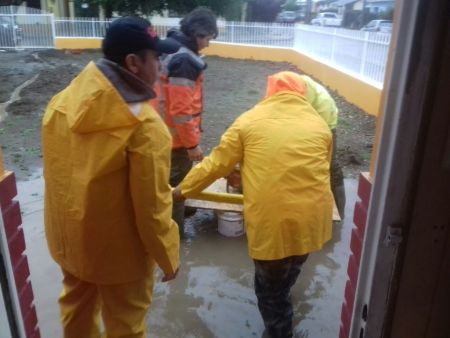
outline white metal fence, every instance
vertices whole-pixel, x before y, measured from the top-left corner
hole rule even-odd
[[[377,85],[382,85],[387,60],[390,41],[390,34],[384,33],[360,31],[337,28],[323,27],[304,25],[298,25],[296,29],[294,48],[299,51],[313,58],[362,78],[370,81]]]
[[[102,38],[105,34],[107,28],[111,21],[109,20],[100,20],[92,18],[77,19],[75,20],[67,18],[61,18],[59,19],[55,19],[55,31],[56,37],[69,38],[79,37],[88,38]]]
[[[237,44],[292,48],[317,60],[381,87],[383,81],[391,34],[358,31],[339,28],[323,27],[304,25],[265,23],[229,22],[219,21],[219,35],[216,41]],[[51,14],[4,14],[0,14],[0,20],[7,20],[16,28],[5,30],[0,24],[0,48],[52,48],[54,44],[54,38],[99,38],[103,37],[110,22],[109,20],[102,20],[91,18],[77,19],[59,18],[55,20]],[[168,30],[178,24],[172,18],[165,22],[164,19],[153,20],[156,30],[160,36],[165,36]]]
[[[255,45],[277,47],[293,47],[296,30],[295,26],[291,24],[269,23],[233,22],[227,22],[222,25],[219,24],[219,33],[217,41],[235,44]]]
[[[38,49],[41,48],[54,48],[55,33],[54,30],[54,20],[52,14],[0,14],[0,48],[5,49],[28,48]]]

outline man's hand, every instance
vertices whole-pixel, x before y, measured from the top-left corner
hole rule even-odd
[[[180,202],[185,200],[186,198],[182,195],[180,186],[178,186],[172,191],[173,201],[176,202]]]
[[[234,170],[233,170],[227,178],[227,184],[232,187],[236,189],[242,189],[242,184],[240,171]]]
[[[191,149],[187,149],[188,155],[190,160],[195,161],[201,161],[203,158],[203,152],[199,144],[196,147]]]
[[[172,280],[175,279],[179,270],[179,268],[177,268],[175,272],[170,274],[165,274],[162,279],[162,282],[167,282]]]

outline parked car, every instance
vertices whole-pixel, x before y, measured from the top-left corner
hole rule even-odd
[[[293,11],[283,11],[278,14],[276,18],[276,22],[281,23],[293,23],[296,21],[297,17],[296,13]]]
[[[16,25],[11,17],[7,16],[0,16],[0,47],[13,47],[17,45],[21,39],[21,29]]]
[[[327,26],[341,26],[342,20],[336,13],[330,12],[322,12],[317,15],[316,18],[312,19],[311,22],[312,25]]]
[[[391,33],[392,31],[392,21],[388,20],[373,20],[361,28],[362,31],[369,31],[376,32]]]

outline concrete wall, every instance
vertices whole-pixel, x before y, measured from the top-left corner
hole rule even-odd
[[[84,49],[101,49],[102,39],[100,38],[55,38],[55,48],[58,49],[81,50]]]
[[[220,43],[213,43],[203,52],[207,55],[211,55],[229,58],[282,62],[288,62],[295,65],[307,74],[310,75],[332,89],[335,90],[347,100],[372,115],[378,115],[382,90],[376,88],[369,84],[340,71],[289,48],[273,48],[253,46],[248,46]],[[57,38],[54,46],[58,49],[95,49],[101,47],[101,39],[93,38],[88,39],[64,38]]]

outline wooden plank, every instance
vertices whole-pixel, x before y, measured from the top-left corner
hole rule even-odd
[[[188,199],[185,201],[185,205],[188,206],[203,209],[208,209],[224,211],[228,211],[243,212],[243,204],[231,203],[220,202],[200,199]],[[222,193],[222,194],[226,192],[226,179],[222,178],[214,182],[214,183],[204,190],[204,192],[209,193]],[[213,196],[213,195],[203,194],[203,197]],[[243,195],[237,194],[232,194],[241,196]]]
[[[243,212],[243,203],[242,205],[243,198],[241,194],[234,194],[226,193],[226,179],[220,178],[208,187],[204,191],[201,196],[195,199],[187,199],[184,204],[187,206],[203,209],[207,209],[224,211],[228,211]],[[341,220],[337,209],[336,204],[334,204],[333,213],[333,221],[339,221]],[[222,202],[218,200],[223,200],[228,202]],[[226,203],[233,201],[237,203]]]

